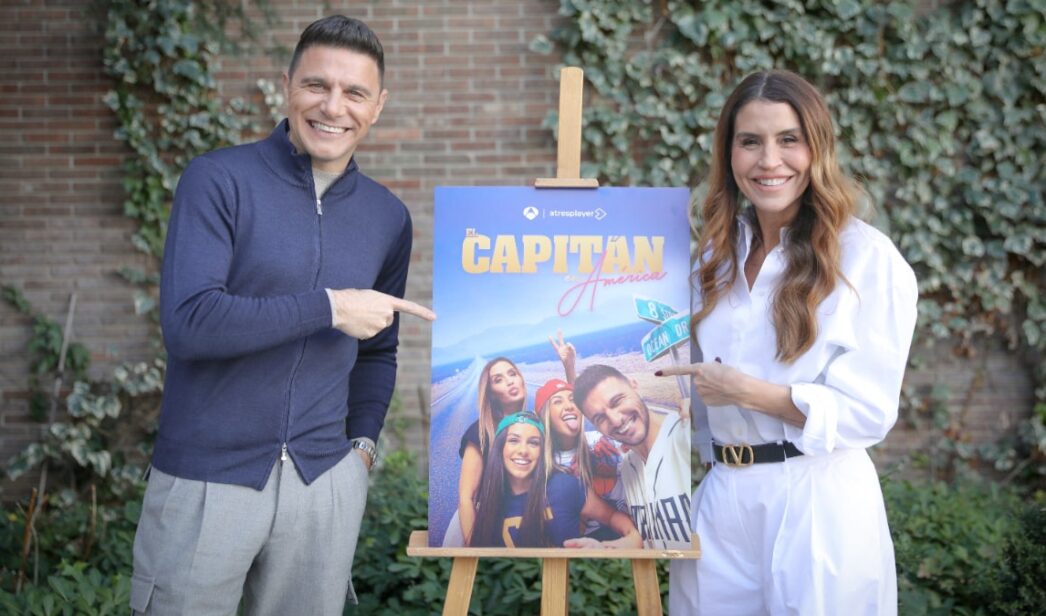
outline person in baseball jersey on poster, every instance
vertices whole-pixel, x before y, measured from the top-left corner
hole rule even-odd
[[[688,416],[652,412],[637,390],[636,382],[610,366],[597,363],[585,369],[574,383],[574,401],[594,427],[604,435],[621,443],[628,451],[623,455],[619,468],[618,489],[623,492],[629,514],[642,536],[644,547],[658,549],[687,549],[691,548],[690,521],[690,420]]]

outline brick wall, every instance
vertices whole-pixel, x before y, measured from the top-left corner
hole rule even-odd
[[[126,149],[113,139],[114,117],[101,100],[110,85],[101,70],[101,31],[97,20],[88,15],[89,2],[4,2],[0,12],[0,283],[17,286],[37,308],[62,323],[72,291],[79,295],[73,334],[91,350],[97,377],[116,361],[148,356],[148,325],[134,316],[130,289],[113,273],[120,268],[147,264],[128,242],[134,228],[121,214],[122,193],[119,166]],[[28,372],[23,350],[30,333],[29,322],[5,303],[0,305],[0,464],[37,435],[39,426],[28,421],[25,385]]]
[[[981,345],[972,357],[958,357],[948,343],[919,341],[912,350],[915,366],[906,376],[905,385],[921,396],[931,396],[948,410],[946,425],[935,425],[932,409],[924,409],[901,418],[884,442],[874,450],[881,469],[901,463],[904,476],[918,476],[928,471],[927,466],[907,463],[906,456],[913,454],[929,454],[944,434],[974,448],[994,442],[1001,435],[1017,428],[1021,421],[1027,418],[1033,403],[1034,383],[1028,370],[1006,347],[1000,340],[990,340]]]
[[[122,267],[149,265],[128,243],[133,227],[121,214],[120,162],[127,150],[111,136],[116,122],[101,100],[110,85],[101,68],[102,25],[89,0],[5,0],[0,13],[0,283],[19,286],[34,305],[61,323],[71,291],[79,293],[74,337],[92,350],[93,376],[102,377],[118,362],[150,357],[149,326],[132,313],[132,289],[112,273]],[[552,30],[559,4],[554,0],[385,0],[329,2],[330,10],[362,18],[378,32],[386,49],[389,104],[357,157],[363,170],[391,188],[409,205],[415,221],[415,244],[407,297],[427,304],[431,296],[432,200],[435,185],[519,185],[554,174],[554,144],[548,131],[541,128],[542,118],[558,101],[553,58],[534,54],[526,46],[534,36]],[[996,407],[1028,409],[1031,388],[1018,363],[1002,349],[990,348],[983,366],[950,359],[947,350],[935,349],[928,369],[913,379],[954,379],[959,392],[971,371],[983,370],[985,376],[969,398],[972,425],[990,436],[1002,425],[994,419]],[[39,428],[26,417],[24,347],[29,335],[27,320],[0,303],[0,461],[4,461],[33,438]],[[403,320],[398,390],[404,417],[421,426],[419,398],[427,400],[429,328],[414,319]],[[260,77],[278,82],[284,63],[262,55],[227,60],[219,75],[222,97],[242,96],[262,105],[255,83]],[[267,32],[268,42],[291,48],[304,25],[329,12],[312,0],[269,0],[277,14],[277,24]],[[889,457],[918,446],[924,437],[900,426],[883,449]],[[412,449],[424,452],[427,435],[418,429],[407,432]],[[4,497],[11,498],[27,485],[0,482]]]

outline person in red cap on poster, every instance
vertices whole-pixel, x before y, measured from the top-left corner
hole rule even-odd
[[[584,417],[573,401],[573,385],[560,379],[550,379],[535,394],[535,410],[545,426],[545,433],[551,435],[550,446],[545,448],[545,462],[546,468],[570,474],[579,479],[587,490],[590,486],[595,493],[612,507],[624,511],[626,507],[620,491],[616,491],[618,470],[622,455],[617,442],[594,430],[584,431]],[[594,520],[586,520],[585,535],[600,540],[616,538],[616,532]]]

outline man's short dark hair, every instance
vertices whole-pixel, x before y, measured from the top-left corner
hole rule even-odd
[[[593,389],[609,378],[617,378],[629,384],[629,379],[616,369],[610,366],[601,364],[595,364],[587,368],[579,375],[574,383],[574,400],[577,407],[583,411],[583,404]]]
[[[382,83],[384,78],[384,57],[383,48],[377,35],[362,21],[341,15],[332,15],[313,22],[303,31],[293,53],[289,68],[288,75],[292,75],[299,61],[301,55],[307,48],[318,45],[346,49],[369,56],[376,62]]]

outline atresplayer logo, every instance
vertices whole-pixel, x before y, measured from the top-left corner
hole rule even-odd
[[[552,218],[593,218],[599,222],[608,216],[608,212],[598,207],[593,210],[585,210],[571,209],[567,210],[551,209],[544,212],[544,215]],[[543,215],[541,210],[534,206],[527,206],[522,209],[523,216],[529,220],[533,220]]]

